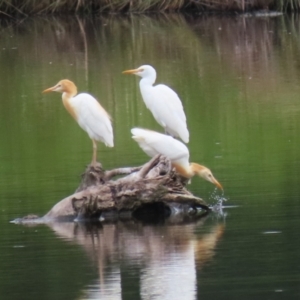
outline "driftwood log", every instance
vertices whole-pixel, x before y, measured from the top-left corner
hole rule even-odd
[[[201,199],[191,194],[185,187],[188,180],[178,175],[172,167],[171,162],[166,158],[162,156],[156,156],[144,165],[140,167],[119,168],[107,171],[104,171],[100,163],[95,166],[89,165],[82,176],[81,182],[75,193],[65,198],[56,204],[46,215],[41,218],[32,215],[13,221],[16,223],[44,223],[56,221],[93,220],[104,220],[108,218],[130,218],[139,214],[149,215],[151,212],[163,214],[167,216],[178,212],[191,215],[210,211],[208,205]],[[127,175],[115,180],[112,178],[121,175]]]

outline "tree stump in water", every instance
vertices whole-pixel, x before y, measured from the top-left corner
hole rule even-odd
[[[156,210],[164,211],[167,215],[174,211],[180,211],[190,215],[196,214],[201,210],[207,212],[209,209],[206,203],[200,198],[193,196],[189,191],[184,188],[188,180],[178,175],[172,167],[170,160],[162,156],[156,156],[143,166],[130,168],[121,168],[108,171],[104,171],[99,163],[94,167],[89,165],[83,175],[80,185],[73,195],[71,195],[57,203],[43,218],[36,218],[32,215],[14,221],[21,223],[43,223],[64,220],[80,220],[105,219],[110,217],[117,218],[127,216],[131,217],[136,214]],[[127,175],[127,176],[112,180],[116,175]]]

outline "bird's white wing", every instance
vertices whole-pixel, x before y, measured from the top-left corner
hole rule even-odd
[[[99,141],[101,141],[107,145],[105,146],[113,147],[113,131],[109,115],[100,104],[94,97],[86,93],[81,93],[72,99],[71,104],[74,108],[78,123],[88,134],[90,138]]]
[[[180,137],[186,144],[189,140],[189,134],[186,123],[186,118],[181,101],[180,100],[175,92],[167,86],[161,84],[153,87],[141,87],[142,96],[147,106],[152,113],[157,122],[166,129],[167,132],[173,136]]]
[[[159,84],[159,85],[154,86],[155,90],[164,97],[165,101],[168,101],[167,104],[172,106],[172,109],[174,113],[178,115],[178,117],[183,121],[181,122],[186,122],[186,115],[185,115],[182,103],[176,92],[167,86],[163,84]]]
[[[159,133],[154,131],[138,128],[134,128],[130,130],[133,135],[133,138],[139,145],[145,153],[152,157],[158,154],[163,155],[167,157],[173,162],[179,162],[184,165],[188,165],[189,157],[189,150],[184,144],[170,136]]]

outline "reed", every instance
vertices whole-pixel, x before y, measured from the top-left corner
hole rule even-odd
[[[154,11],[158,12],[175,11],[183,11],[187,10],[192,11],[236,11],[240,12],[258,9],[275,9],[281,11],[300,11],[300,0],[22,0],[0,0],[0,14],[5,15],[23,15],[42,14],[65,13],[89,13],[112,12],[149,12]]]

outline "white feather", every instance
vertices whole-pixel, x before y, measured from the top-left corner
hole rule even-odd
[[[168,158],[174,163],[178,164],[188,169],[189,163],[189,151],[187,147],[181,142],[177,140],[170,136],[153,131],[139,128],[134,128],[130,130],[133,135],[132,138],[136,141],[144,152],[151,157],[153,157],[158,154],[164,155]]]
[[[70,103],[74,110],[77,117],[77,121],[81,128],[87,132],[90,138],[99,141],[103,142],[106,146],[110,147],[114,147],[113,138],[113,131],[109,115],[106,112],[99,103],[94,97],[86,93],[82,93],[70,99]]]
[[[186,118],[181,101],[175,92],[171,89],[165,85],[160,84],[160,85],[148,87],[141,85],[141,93],[145,103],[147,107],[152,113],[157,122],[170,134],[175,137],[180,137],[185,143],[189,143],[189,132],[187,128],[186,122]]]
[[[165,128],[165,131],[175,137],[180,137],[185,143],[189,143],[189,132],[187,128],[186,119],[183,107],[181,101],[176,93],[172,89],[165,85],[161,84],[153,86],[156,78],[156,72],[153,67],[148,65],[144,65],[135,70],[135,74],[141,77],[140,84],[140,90],[144,101],[147,107],[152,113],[155,119],[161,126]]]

